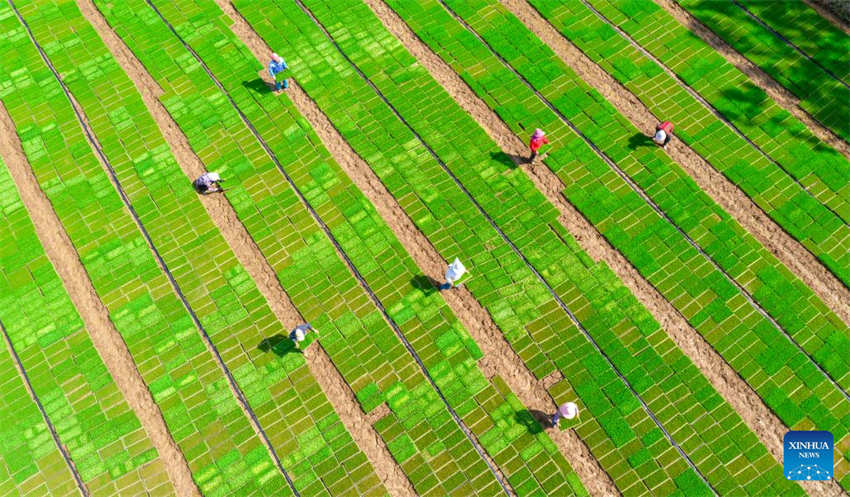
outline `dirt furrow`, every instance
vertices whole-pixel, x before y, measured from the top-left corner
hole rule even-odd
[[[727,43],[673,0],[653,0],[673,16],[677,21],[699,37],[743,73],[755,84],[767,93],[774,102],[798,119],[817,137],[834,148],[846,157],[850,158],[850,143],[845,141],[799,106],[801,100],[764,71]]]
[[[325,350],[318,343],[305,349],[304,355],[311,370],[331,402],[335,411],[360,448],[364,451],[377,474],[393,497],[416,497],[416,493],[411,483],[391,454],[385,443],[372,426],[381,417],[373,417],[381,413],[385,415],[388,411],[386,406],[377,408],[372,413],[366,414],[361,409],[353,392],[335,366]]]
[[[850,34],[850,7],[850,3],[845,0],[804,0],[806,4],[818,12],[820,15],[828,20],[837,27],[846,33]]]
[[[846,323],[850,325],[850,291],[803,246],[780,227],[743,192],[713,167],[700,155],[680,140],[675,140],[666,148],[670,157],[685,170],[704,192],[708,195],[822,299],[824,303]],[[499,0],[586,82],[598,91],[625,117],[638,128],[649,133],[663,116],[654,116],[642,102],[565,38],[524,0]]]
[[[314,102],[293,80],[287,93],[302,115],[308,120],[332,155],[356,184],[374,204],[379,214],[388,224],[428,278],[437,284],[445,269],[445,262],[403,211],[370,168],[345,141]],[[482,349],[484,357],[479,364],[486,376],[500,375],[528,408],[545,412],[554,412],[555,404],[543,387],[525,367],[507,343],[487,312],[466,290],[459,289],[444,294],[447,302]],[[589,451],[573,431],[552,433],[553,440],[568,457],[582,480],[594,495],[611,495],[617,493],[616,489],[595,461]],[[258,58],[266,57],[272,52],[235,11],[224,9],[238,22],[232,28],[252,50]]]
[[[283,467],[279,457],[233,376],[201,323],[194,314],[181,289],[165,264],[140,219],[133,214],[133,220],[161,270],[169,279],[172,289],[190,314],[196,327],[208,351],[212,356],[223,375],[227,378],[229,387],[240,408],[272,459],[294,491],[294,486],[289,479],[288,475]],[[70,93],[68,97],[78,115],[83,132],[88,133],[91,129],[91,138],[88,143],[106,174],[111,176],[111,165],[107,163],[105,155],[101,155],[101,146],[93,131],[90,121],[81,106]],[[117,183],[117,179],[109,178],[119,196],[123,195],[123,191]],[[129,200],[121,199],[125,203],[125,209]]]
[[[350,390],[323,350],[309,351],[304,353],[309,368],[350,434],[369,460],[381,480],[394,497],[407,497],[415,495],[412,486],[370,424]],[[187,184],[206,170],[204,164],[192,149],[186,137],[159,100],[162,90],[124,43],[114,32],[90,0],[78,0],[81,10],[103,39],[118,62],[135,83],[147,108],[156,121],[179,165],[187,176]],[[288,330],[305,321],[281,286],[274,271],[262,254],[259,248],[241,223],[231,205],[223,195],[200,196],[202,203],[240,262],[255,282],[274,313]]]
[[[436,287],[440,282],[447,264],[427,239],[415,226],[363,159],[352,150],[311,98],[296,85],[290,85],[290,96],[302,114],[312,125],[322,141],[347,174],[375,206],[379,214],[390,227],[417,265]],[[556,406],[541,382],[535,379],[510,346],[488,313],[466,289],[460,288],[442,294],[448,305],[468,330],[485,355],[478,364],[487,378],[499,375],[529,410],[542,412],[553,412]],[[562,432],[552,431],[550,436],[574,468],[585,485],[593,495],[612,495],[617,493],[616,488],[575,433],[571,430]]]
[[[679,348],[690,358],[717,390],[731,405],[765,445],[774,457],[781,462],[782,452],[782,439],[787,429],[782,423],[764,404],[756,393],[740,377],[688,323],[686,319],[638,273],[622,255],[609,245],[584,217],[573,208],[560,193],[564,187],[560,180],[543,165],[530,166],[520,159],[514,161],[529,174],[540,191],[561,211],[560,220],[590,256],[597,260],[603,260],[617,275],[669,334]],[[525,145],[473,92],[454,71],[416,37],[397,15],[380,0],[366,0],[386,26],[467,112],[471,114],[502,147],[504,151],[513,157],[521,157],[525,152]]]
[[[335,136],[346,150],[354,153],[343,139],[333,127],[315,103],[298,85],[296,79],[290,78],[290,87],[287,92],[298,110],[309,122],[332,155],[344,168],[348,172],[345,166],[341,161],[343,157],[338,153],[339,149],[329,144],[326,140],[331,139]],[[230,27],[239,38],[252,52],[255,57],[260,60],[268,59],[273,50],[253,31],[249,24],[233,6],[228,0],[215,0],[218,5],[234,22]],[[501,483],[508,481],[499,467],[481,447],[480,452]],[[321,129],[313,119],[323,118],[329,128]],[[364,185],[353,178],[356,185],[370,198],[368,190],[364,189]],[[261,71],[259,75],[269,84],[266,71]],[[379,180],[369,171],[370,177],[382,188]],[[475,444],[479,444],[474,434],[470,433],[469,437]],[[511,495],[515,495],[513,489],[508,486],[504,489]],[[396,227],[384,217],[384,219],[392,228]],[[333,130],[333,135],[328,135],[327,129]],[[402,241],[409,253],[411,249]],[[361,161],[363,165],[368,171],[368,165]],[[382,209],[376,205],[379,215]],[[386,194],[394,202],[389,193],[384,190]],[[431,280],[437,280],[432,275]],[[371,418],[376,421],[381,418]],[[468,323],[462,321],[466,327]]]
[[[184,456],[170,434],[160,411],[142,378],[123,339],[109,318],[109,313],[97,295],[80,260],[78,255],[48,199],[41,190],[38,182],[33,174],[16,134],[14,125],[5,108],[0,103],[0,152],[9,168],[23,202],[33,222],[37,234],[48,257],[68,292],[88,331],[93,344],[129,405],[133,409],[164,463],[170,479],[180,497],[200,497],[200,493],[192,478],[190,470]]]
[[[381,419],[386,416],[391,412],[386,402],[382,402],[369,413],[366,416],[368,423],[373,425]]]

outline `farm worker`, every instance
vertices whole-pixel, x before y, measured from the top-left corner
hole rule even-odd
[[[199,193],[204,194],[219,192],[225,191],[222,189],[219,184],[222,180],[217,172],[205,172],[193,182],[193,186]]]
[[[529,162],[533,162],[536,158],[538,154],[539,149],[545,144],[549,143],[548,139],[545,136],[545,132],[538,128],[534,132],[531,137],[529,145],[530,146],[531,154],[529,158]]]
[[[579,411],[578,407],[574,402],[568,402],[563,404],[557,409],[552,418],[552,423],[553,427],[557,427],[561,418],[569,419],[573,419],[577,416]]]
[[[673,124],[669,121],[664,121],[656,126],[656,132],[653,138],[656,144],[661,146],[666,149],[667,144],[671,141],[672,137],[673,129]]]
[[[317,336],[320,333],[308,323],[304,323],[297,326],[295,328],[290,334],[289,337],[293,342],[296,348],[300,348],[300,342],[304,341],[307,333],[312,330]]]
[[[269,66],[269,73],[275,81],[275,91],[281,91],[281,82],[278,81],[278,74],[283,72],[288,67],[282,57],[276,53],[272,53],[271,60]],[[288,88],[288,81],[284,78],[282,82],[284,88]]]
[[[440,290],[446,290],[451,289],[454,284],[467,272],[465,267],[457,257],[448,267],[445,277],[447,282],[440,286]]]

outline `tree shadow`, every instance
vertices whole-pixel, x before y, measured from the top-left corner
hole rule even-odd
[[[697,4],[686,8],[696,19],[689,22],[689,26],[702,24],[761,69],[777,83],[801,99],[812,104],[810,114],[827,127],[847,131],[847,112],[833,112],[836,105],[846,105],[847,99],[845,90],[840,88],[841,83],[813,62],[799,54],[782,40],[765,29],[758,26],[734,2],[697,2]],[[762,34],[739,37],[724,27],[721,23],[731,21],[746,25],[756,26],[756,30]],[[783,11],[783,15],[776,15],[771,18],[775,23],[781,16],[791,21],[795,16],[786,16]],[[778,31],[782,32],[788,29],[789,25],[782,25]],[[796,36],[806,36],[798,32]],[[782,59],[782,64],[775,63]]]
[[[265,339],[259,343],[257,348],[263,352],[272,352],[281,357],[289,353],[303,353],[300,349],[296,348],[292,341],[280,334],[277,334],[273,336]]]
[[[497,152],[491,152],[491,159],[495,160],[499,162],[505,166],[510,169],[517,169],[518,164],[527,163],[529,158],[518,155],[509,154],[502,151]]]
[[[256,79],[249,81],[243,81],[242,85],[246,88],[262,94],[265,93],[273,93],[273,86],[261,78],[256,78]]]
[[[641,147],[651,146],[656,146],[655,142],[651,138],[646,135],[642,133],[637,133],[629,138],[629,147],[631,150],[635,150]]]
[[[552,428],[551,415],[535,409],[526,409],[528,410],[517,411],[515,414],[515,419],[527,428],[529,432],[533,435],[540,433],[545,429]]]
[[[770,100],[766,93],[752,85],[747,85],[743,88],[729,88],[721,91],[721,95],[730,101],[730,104],[717,109],[721,115],[734,124],[739,120],[746,120],[749,125],[755,126],[754,119],[766,109],[769,104]],[[796,139],[806,142],[815,152],[830,152],[831,148],[818,138],[795,119],[788,120],[788,113],[783,111],[775,111],[771,118],[760,126],[769,136],[774,137],[783,131],[787,131]]]
[[[750,121],[763,112],[771,100],[768,95],[759,88],[754,85],[746,85],[742,87],[728,88],[721,91],[721,95],[733,103],[728,109],[722,109],[731,121],[741,117]]]
[[[425,295],[429,295],[435,293],[438,289],[441,284],[442,283],[428,276],[424,275],[418,275],[411,279],[411,284],[416,288],[422,291]]]

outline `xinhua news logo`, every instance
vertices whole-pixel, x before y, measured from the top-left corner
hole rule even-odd
[[[833,435],[828,431],[790,431],[785,434],[783,444],[784,470],[786,478],[790,480],[801,480],[805,481],[828,480],[833,477]]]

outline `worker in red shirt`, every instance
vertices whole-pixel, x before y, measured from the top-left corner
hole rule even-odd
[[[530,146],[531,154],[529,158],[529,162],[533,162],[536,158],[539,150],[544,144],[548,144],[549,142],[542,130],[538,128],[536,129],[531,137],[529,145]]]
[[[671,141],[673,132],[673,124],[669,121],[664,121],[656,126],[656,132],[653,140],[657,144],[661,146],[666,149],[667,144]]]

